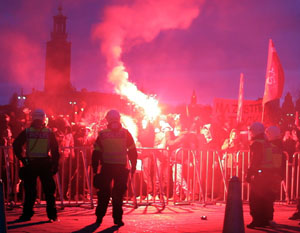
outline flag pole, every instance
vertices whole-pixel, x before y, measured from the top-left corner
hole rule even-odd
[[[244,81],[244,76],[242,72],[240,75],[240,82],[239,91],[238,102],[237,119],[237,124],[241,123],[242,119],[242,114],[243,110],[242,112],[243,106],[243,97]]]
[[[273,45],[272,39],[269,39],[268,56],[267,66],[266,71],[265,84],[264,95],[262,101],[262,124],[264,121],[265,105],[266,101],[267,102],[265,98],[266,98],[267,83],[268,79],[268,73],[271,66],[272,60],[272,52],[273,54],[272,43]]]
[[[264,118],[264,107],[265,105],[262,100],[262,117],[261,121],[263,124]]]

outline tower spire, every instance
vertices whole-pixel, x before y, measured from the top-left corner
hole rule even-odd
[[[62,14],[62,8],[61,3],[58,7],[58,14],[55,16],[53,16],[53,30],[51,33],[51,39],[54,40],[62,40],[66,41],[67,37],[66,28],[66,21],[67,17]]]
[[[62,4],[60,3],[58,7],[59,16],[60,15],[62,15]]]
[[[53,93],[57,92],[60,93],[72,90],[71,89],[70,75],[71,53],[71,42],[67,41],[66,22],[67,17],[62,14],[62,8],[61,3],[58,8],[57,7],[58,11],[57,15],[53,16],[53,29],[51,32],[51,40],[47,42],[46,57],[45,87],[45,91]]]

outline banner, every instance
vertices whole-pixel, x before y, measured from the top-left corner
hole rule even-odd
[[[219,122],[228,122],[233,125],[237,124],[236,123],[236,120],[238,108],[238,100],[215,98],[214,100],[213,107],[213,111],[214,119]],[[249,125],[255,121],[261,121],[262,111],[262,99],[254,101],[252,100],[243,100],[242,117],[242,123],[244,124]]]
[[[284,82],[284,73],[278,55],[276,51],[273,43],[271,39],[270,39],[269,43],[268,60],[266,73],[265,90],[264,89],[263,104],[264,104],[272,100],[278,99],[281,98],[282,92],[283,92]]]

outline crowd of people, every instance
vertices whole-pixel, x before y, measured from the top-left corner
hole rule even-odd
[[[165,141],[167,140],[161,138],[169,131],[173,132],[175,137],[185,137],[185,144],[193,144],[192,148],[201,149],[225,150],[228,140],[238,142],[234,147],[240,149],[248,149],[249,144],[247,136],[247,126],[237,126],[231,125],[227,122],[222,123],[213,121],[207,122],[201,121],[200,116],[188,117],[177,114],[169,114],[158,117],[155,121],[150,121],[139,117],[134,119],[137,129],[132,130],[128,127],[132,133],[138,147],[148,147],[163,148],[167,147]],[[55,134],[60,147],[79,146],[92,146],[97,136],[99,131],[105,127],[103,119],[99,119],[88,122],[83,118],[75,120],[68,115],[49,115],[47,119],[47,125]],[[21,111],[13,112],[0,113],[0,146],[10,146],[18,134],[24,129],[30,125],[30,109],[25,108]],[[290,162],[291,162],[293,153],[298,150],[300,146],[299,141],[299,135],[297,125],[293,128],[281,128],[284,151],[288,152]],[[122,124],[126,126],[126,122],[122,122]],[[233,147],[231,143],[228,147]]]
[[[267,226],[273,219],[273,204],[277,194],[271,190],[259,193],[266,184],[271,180],[282,181],[285,177],[285,161],[288,160],[289,164],[297,163],[296,157],[293,156],[296,151],[300,151],[300,132],[299,127],[281,130],[274,126],[266,128],[260,123],[252,124],[249,129],[252,133],[249,138],[248,130],[226,124],[221,125],[215,122],[209,123],[201,121],[199,116],[191,119],[184,119],[177,114],[170,114],[159,117],[154,121],[144,118],[136,120],[136,130],[130,134],[137,148],[144,148],[138,157],[142,162],[144,176],[142,177],[147,186],[147,193],[151,195],[159,194],[164,196],[169,176],[172,180],[174,188],[174,196],[179,199],[184,200],[189,193],[184,162],[188,156],[184,153],[180,154],[175,152],[180,148],[198,151],[217,150],[221,156],[223,172],[227,172],[229,178],[235,175],[233,168],[239,164],[236,160],[238,151],[250,149],[250,162],[246,180],[250,183],[251,188],[250,195],[250,207],[253,221],[248,227]],[[68,165],[72,159],[70,148],[79,147],[91,147],[99,140],[98,133],[107,127],[102,118],[96,122],[76,121],[71,121],[69,116],[49,116],[45,121],[54,136],[57,143],[57,149],[61,148],[60,153]],[[15,153],[24,166],[26,162],[21,155],[21,146],[16,150],[16,146],[26,142],[16,139],[29,128],[32,127],[30,110],[25,108],[17,118],[15,113],[1,114],[0,119],[1,123],[0,146],[14,146]],[[24,207],[24,212],[20,219],[29,221],[33,214],[32,209],[36,193],[28,193],[36,183],[31,180],[25,189],[25,195],[32,197],[25,199],[28,203]],[[269,165],[260,165],[262,159],[256,159],[272,154],[283,154],[282,159],[277,159],[277,168],[276,172],[278,176],[274,178]],[[49,190],[48,195],[46,190],[46,201],[50,203],[47,211],[49,220],[57,220],[56,212],[53,208],[53,200],[54,190]],[[96,208],[97,222],[101,223],[106,211],[107,205]],[[120,203],[116,201],[116,218],[114,222],[118,225],[122,225]],[[105,199],[105,204],[109,198],[109,191],[98,193],[98,199]],[[95,160],[95,155],[88,157],[89,164],[93,166],[94,174],[97,174],[98,167],[92,164],[92,160]],[[55,167],[47,168],[52,175],[58,171],[58,158]],[[148,149],[157,149],[154,158]],[[130,127],[119,119],[121,124],[130,131]],[[47,178],[44,185],[48,187],[47,182],[54,183]],[[268,155],[262,147],[269,148]],[[123,188],[119,195],[123,196],[125,192]],[[135,167],[135,158],[130,163]],[[112,133],[108,133],[106,137],[110,137]],[[268,205],[263,208],[261,203]],[[56,153],[54,148],[52,154]],[[266,179],[261,179],[262,175]],[[34,143],[30,146],[35,147]],[[171,166],[167,167],[171,162]]]

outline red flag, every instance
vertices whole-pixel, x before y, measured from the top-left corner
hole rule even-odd
[[[239,94],[238,101],[237,118],[237,123],[240,123],[242,120],[242,116],[243,100],[243,94],[244,78],[243,73],[241,73],[240,76],[240,81]]]
[[[281,98],[282,92],[283,92],[284,82],[284,73],[278,55],[276,51],[273,43],[271,39],[270,38],[269,43],[268,62],[267,66],[266,77],[264,94],[263,99],[263,105],[268,102],[272,100]]]

